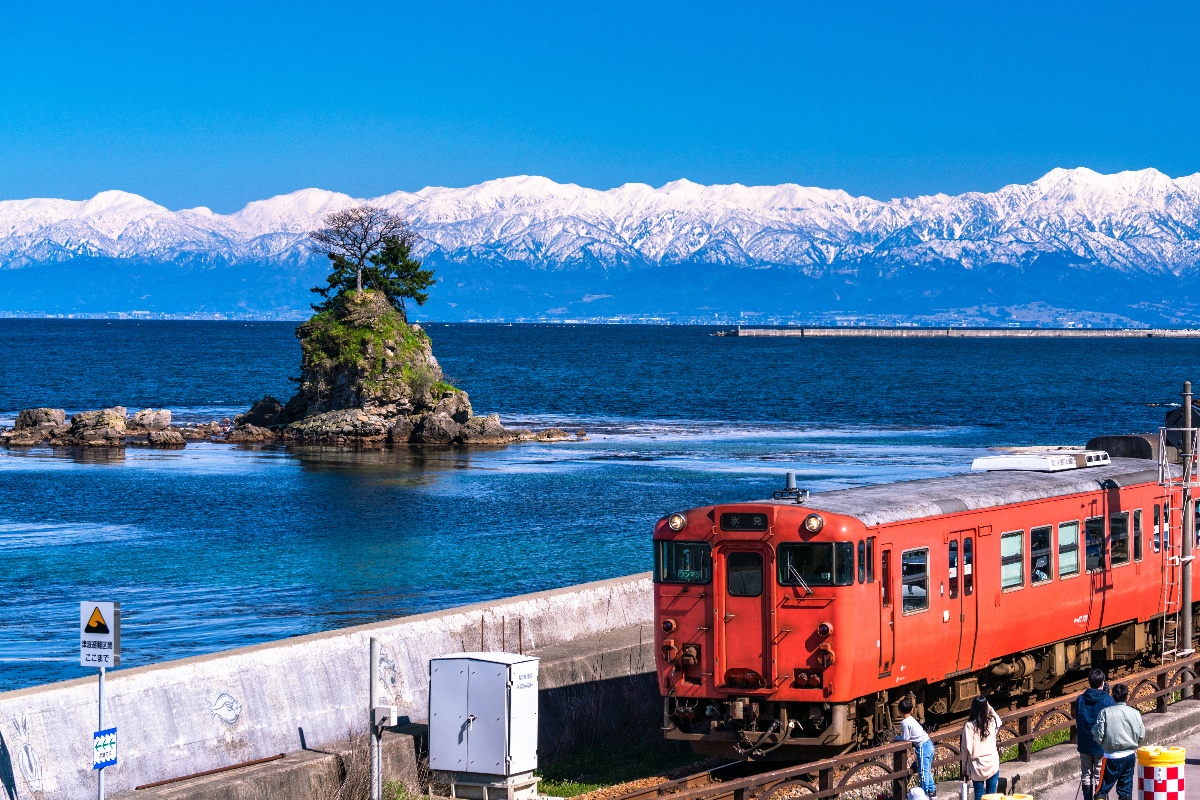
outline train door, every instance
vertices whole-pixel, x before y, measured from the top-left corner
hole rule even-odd
[[[775,677],[771,667],[769,642],[773,636],[770,623],[771,583],[768,571],[771,565],[766,553],[748,543],[735,543],[717,553],[724,585],[722,593],[723,608],[718,611],[718,622],[721,627],[721,663],[725,672],[716,676],[720,683],[730,684],[731,673],[742,673],[743,679],[746,670],[751,670],[761,677],[764,685],[772,685]]]
[[[950,533],[948,544],[948,587],[949,613],[957,616],[958,641],[956,665],[955,671],[970,669],[973,663],[977,632],[977,595],[975,591],[975,528]]]
[[[895,630],[896,576],[891,543],[881,543],[880,548],[880,589],[879,676],[889,675],[894,660]]]

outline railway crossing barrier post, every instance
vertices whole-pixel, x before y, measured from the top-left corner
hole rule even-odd
[[[1166,693],[1156,698],[1155,705],[1155,713],[1166,713],[1168,703]],[[1156,679],[1157,689],[1161,692],[1166,690],[1169,685],[1169,675],[1165,672],[1159,674]]]

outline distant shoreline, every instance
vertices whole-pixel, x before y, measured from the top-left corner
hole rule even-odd
[[[1013,327],[901,325],[848,325],[828,326],[792,324],[745,326],[727,321],[676,320],[661,318],[608,319],[600,318],[581,319],[413,320],[423,326],[442,325],[561,326],[593,326],[597,327],[628,326],[692,327],[714,329],[715,336],[822,338],[839,337],[868,338],[1200,338],[1200,328],[1060,327]],[[312,315],[271,317],[257,316],[145,314],[122,312],[64,315],[37,315],[0,312],[0,322],[15,320],[48,321],[294,323],[306,321]]]
[[[833,337],[886,338],[1200,338],[1200,329],[1130,328],[1067,328],[965,327],[815,327],[751,328],[739,326],[733,329],[715,334],[736,337],[770,337],[825,338]]]

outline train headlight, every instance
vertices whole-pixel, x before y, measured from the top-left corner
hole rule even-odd
[[[831,623],[826,622],[822,622],[818,627],[817,631],[820,636],[827,637],[831,635],[833,631],[833,627]]]
[[[685,528],[687,521],[686,516],[681,513],[673,513],[668,518],[668,526],[674,531],[679,532]]]
[[[813,534],[820,532],[823,527],[823,518],[819,515],[814,513],[808,515],[803,522],[803,526],[806,531]]]
[[[664,632],[668,634],[674,632],[677,627],[677,623],[672,619],[664,619],[661,624],[661,627]]]

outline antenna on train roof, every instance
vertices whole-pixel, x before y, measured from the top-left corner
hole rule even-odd
[[[778,500],[792,499],[798,504],[802,504],[809,496],[809,491],[798,489],[796,481],[796,472],[787,470],[785,478],[785,489],[773,491],[772,495],[773,499]]]

